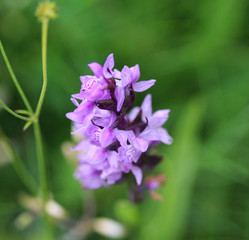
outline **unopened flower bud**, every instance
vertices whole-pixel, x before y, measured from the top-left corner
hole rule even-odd
[[[52,2],[40,2],[38,6],[35,14],[38,18],[41,21],[45,19],[55,19],[57,16],[57,10],[56,3]]]

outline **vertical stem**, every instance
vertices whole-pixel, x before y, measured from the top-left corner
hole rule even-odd
[[[39,122],[39,118],[44,99],[46,91],[47,85],[47,45],[48,27],[49,19],[47,18],[43,18],[42,21],[42,34],[41,38],[42,56],[42,65],[43,79],[43,83],[41,92],[35,113],[35,115],[37,119],[37,123],[34,123],[34,130],[37,152],[37,156],[39,167],[40,182],[41,186],[42,206],[43,214],[46,233],[46,240],[54,239],[53,238],[52,227],[50,223],[49,217],[46,210],[46,204],[48,200],[48,192],[46,172],[45,160],[42,139],[41,132]]]
[[[39,122],[33,124],[34,128],[35,142],[36,142],[37,156],[39,168],[39,172],[41,189],[42,207],[43,216],[46,234],[46,240],[48,240],[53,239],[52,235],[52,228],[50,222],[49,217],[46,210],[46,204],[48,200],[48,190],[46,173],[45,160],[43,146],[41,132]]]
[[[35,138],[37,153],[38,163],[40,179],[41,188],[41,192],[43,209],[45,210],[45,206],[48,199],[48,194],[47,181],[46,174],[45,161],[43,147],[42,138],[39,123],[34,123],[34,130]]]
[[[49,20],[48,18],[44,18],[42,21],[42,63],[43,79],[43,83],[41,92],[37,106],[35,114],[38,120],[40,113],[46,92],[47,84],[47,44],[48,26]]]

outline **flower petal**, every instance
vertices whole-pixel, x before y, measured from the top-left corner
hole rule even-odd
[[[77,123],[82,123],[84,121],[85,117],[85,115],[82,115],[74,112],[70,112],[66,114],[66,117],[71,120]]]
[[[132,77],[131,79],[132,73],[129,67],[125,65],[122,70],[121,73],[121,81],[122,87],[126,87],[131,83]]]
[[[161,136],[161,141],[166,144],[170,145],[172,142],[173,141],[172,137],[168,134],[167,130],[163,128],[159,128],[158,130]]]
[[[78,107],[79,105],[78,101],[74,98],[71,98],[72,103],[76,106]]]
[[[132,84],[133,90],[136,92],[142,92],[148,89],[154,85],[156,81],[157,80],[149,80],[147,81],[143,81],[137,82]]]
[[[144,99],[144,100],[141,106],[142,111],[142,115],[143,121],[145,121],[145,117],[148,118],[152,115],[152,99],[151,94],[148,94]]]
[[[108,157],[107,159],[109,164],[111,168],[115,170],[115,171],[118,170],[119,164],[119,156],[117,152],[115,151],[109,151],[108,153]]]
[[[114,58],[113,54],[110,54],[107,58],[104,64],[103,69],[103,73],[104,77],[108,79],[109,78],[111,78],[113,73],[112,70],[114,66]]]
[[[94,104],[92,102],[88,101],[83,101],[85,102],[81,102],[78,107],[78,109],[77,107],[74,111],[75,113],[79,113],[83,115],[86,114],[90,113],[94,108]]]
[[[170,110],[166,109],[168,110],[159,110],[154,113],[148,120],[148,123],[151,128],[158,128],[162,126],[163,126],[163,125],[167,120],[168,119]]]
[[[138,64],[130,68],[132,75],[132,83],[135,83],[140,77],[140,72],[139,65]]]
[[[165,129],[164,128],[161,128],[157,129],[148,129],[144,131],[140,134],[140,137],[146,140],[153,141],[160,141],[166,144],[170,144],[172,143],[172,139]]]
[[[99,173],[91,166],[87,164],[83,164],[79,166],[74,175],[74,177],[80,181],[84,188],[89,189],[97,189],[105,185],[105,183],[100,177]]]
[[[148,148],[148,142],[145,140],[141,138],[135,138],[135,139],[132,143],[133,147],[142,152],[146,152]]]
[[[128,116],[129,121],[132,122],[134,121],[138,114],[140,110],[140,108],[138,107],[136,107],[132,109]]]
[[[72,97],[78,99],[83,100],[87,97],[85,97],[85,92],[81,91],[81,92],[77,94],[73,94]]]
[[[92,71],[96,77],[100,78],[102,75],[103,69],[101,65],[98,63],[95,62],[88,64],[89,67]]]
[[[121,79],[121,72],[119,70],[115,69],[114,68],[113,76],[114,78]]]
[[[117,139],[121,145],[122,146],[126,146],[127,144],[128,135],[129,133],[128,134],[129,131],[114,129],[114,133]]]
[[[115,91],[115,95],[117,102],[117,111],[119,112],[121,109],[125,99],[125,89],[123,87],[119,87],[117,86]]]
[[[136,166],[132,166],[131,170],[136,179],[137,185],[141,185],[143,176],[142,170],[138,167]]]
[[[113,131],[109,128],[105,128],[101,131],[100,135],[99,140],[102,147],[105,148],[110,145],[113,141],[114,137]]]

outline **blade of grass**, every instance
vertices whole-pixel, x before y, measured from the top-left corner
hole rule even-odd
[[[164,163],[161,168],[167,176],[168,180],[164,187],[160,190],[165,200],[161,203],[150,203],[149,209],[153,209],[153,211],[147,212],[148,216],[144,216],[145,221],[140,233],[140,239],[146,240],[152,239],[163,240],[167,239],[172,240],[180,239],[186,227],[186,220],[189,208],[190,201],[196,174],[198,170],[200,155],[200,149],[198,138],[198,131],[200,128],[203,106],[199,99],[195,99],[189,103],[186,110],[179,119],[181,119],[177,126],[176,132],[173,136],[174,142],[168,155],[165,151]],[[171,147],[167,147],[168,150]]]

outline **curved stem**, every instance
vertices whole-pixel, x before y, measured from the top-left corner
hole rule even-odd
[[[6,105],[4,103],[0,98],[0,105],[8,112],[14,116],[20,119],[27,121],[32,121],[32,119],[30,118],[25,117],[20,115],[16,113],[12,110]]]
[[[0,42],[0,50],[2,54],[4,60],[8,70],[15,85],[25,105],[29,111],[29,112],[33,113],[33,110],[29,102],[20,85],[18,81],[10,64],[6,54],[3,46],[1,40]]]
[[[42,61],[43,79],[43,83],[41,92],[37,106],[35,113],[35,115],[38,119],[40,114],[46,91],[47,85],[47,43],[48,27],[49,19],[45,18],[42,21]]]

